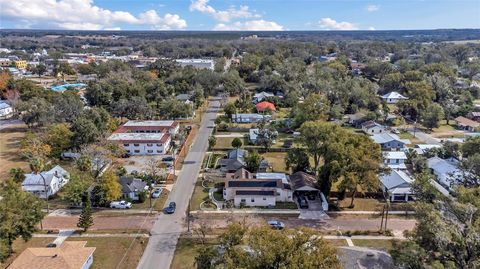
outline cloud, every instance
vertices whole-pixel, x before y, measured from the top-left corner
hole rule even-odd
[[[330,30],[358,30],[358,28],[355,23],[345,22],[338,22],[330,18],[323,18],[318,21],[318,25],[321,29]]]
[[[155,10],[149,10],[136,16],[124,11],[113,11],[99,7],[94,5],[93,0],[17,0],[13,1],[9,0],[0,0],[0,16],[4,20],[9,20],[15,22],[20,22],[33,28],[46,28],[67,29],[90,30],[117,29],[119,24],[142,25],[149,26],[155,29],[183,29],[187,27],[186,21],[175,14],[167,14],[163,16],[159,15]]]
[[[213,30],[220,31],[283,31],[284,27],[272,21],[266,21],[262,19],[263,20],[255,20],[240,22],[235,22],[231,24],[225,24],[221,23],[216,25]]]
[[[371,26],[367,29],[373,31],[373,30],[377,30],[373,27]]]
[[[371,4],[372,5],[367,5],[365,9],[369,12],[374,12],[379,10],[380,8],[380,6],[379,5],[375,5]]]
[[[208,4],[209,0],[192,0],[192,1],[189,7],[189,11],[199,11],[199,12],[211,15],[216,20],[222,22],[228,22],[234,19],[239,18],[260,18],[261,16],[254,12],[250,11],[248,6],[242,5],[237,9],[235,6],[231,6],[226,10],[217,10]]]

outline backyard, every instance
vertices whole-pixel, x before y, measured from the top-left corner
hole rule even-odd
[[[8,175],[10,169],[19,167],[28,172],[28,166],[27,162],[23,161],[19,156],[20,143],[24,136],[27,131],[27,127],[23,124],[19,123],[0,130],[0,180],[5,179]]]

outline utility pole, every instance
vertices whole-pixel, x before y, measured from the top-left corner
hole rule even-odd
[[[187,212],[187,231],[190,232],[190,210],[191,198],[190,198],[188,203]]]
[[[417,121],[415,121],[414,124],[414,132],[413,137],[416,137],[416,125]]]
[[[388,216],[390,203],[388,200],[387,202],[386,208],[385,223],[385,229],[384,229],[386,233],[387,229]]]
[[[380,228],[380,232],[382,231],[383,227],[385,212],[385,204],[382,209],[382,213],[381,214],[382,216]]]
[[[46,201],[47,210],[47,214],[49,214],[49,208],[48,199],[49,197],[47,189],[46,181],[44,177],[40,171],[39,174],[43,180],[44,185],[44,189]]]

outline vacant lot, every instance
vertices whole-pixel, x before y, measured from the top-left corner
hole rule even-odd
[[[123,269],[136,268],[139,261],[148,242],[148,238],[111,237],[107,238],[84,238],[73,237],[66,239],[69,241],[87,241],[87,247],[96,247],[94,254],[94,261],[91,269],[101,268],[104,269],[110,269],[121,268]]]
[[[27,131],[27,127],[22,123],[16,123],[12,124],[8,123],[5,128],[0,128],[0,180],[5,179],[8,175],[10,169],[19,167],[25,170],[29,169],[28,168],[28,164],[24,161],[19,158],[20,141],[22,140],[25,135]],[[1,124],[7,124],[6,122]]]
[[[272,168],[273,172],[283,172],[287,173],[289,172],[286,168],[285,160],[288,153],[284,152],[268,152],[264,154],[261,155],[269,162],[269,164]]]

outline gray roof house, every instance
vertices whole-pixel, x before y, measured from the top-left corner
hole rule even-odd
[[[366,121],[361,124],[362,131],[369,135],[385,133],[386,131],[386,127],[374,121]]]
[[[454,160],[446,160],[435,156],[427,160],[427,165],[431,172],[436,176],[438,183],[439,183],[448,190],[453,183],[454,185],[461,176],[462,178],[462,174],[458,167],[458,161]]]
[[[383,133],[379,134],[375,134],[371,136],[371,137],[375,143],[380,144],[382,150],[390,150],[388,151],[400,150],[404,148],[406,144],[410,144],[411,142],[407,139],[400,139],[397,135],[390,133]]]
[[[383,190],[389,194],[389,197],[392,202],[397,201],[408,201],[413,199],[412,195],[411,186],[413,180],[406,172],[397,170],[392,170],[389,174],[381,176],[380,180]]]
[[[128,198],[134,201],[138,201],[139,199],[139,193],[146,190],[148,188],[147,184],[140,179],[132,177],[120,177],[120,183],[122,187],[122,191],[124,198]]]
[[[245,166],[244,156],[245,157],[248,151],[241,149],[232,149],[234,150],[230,150],[227,154],[227,158],[222,159],[219,161],[220,169],[221,172],[230,173],[234,172]]]
[[[33,173],[25,174],[25,178],[22,184],[22,189],[35,195],[40,198],[44,199],[53,195],[57,193],[64,185],[68,183],[70,175],[66,170],[58,165],[48,171],[44,171],[38,174]],[[46,187],[46,193],[44,192]]]

